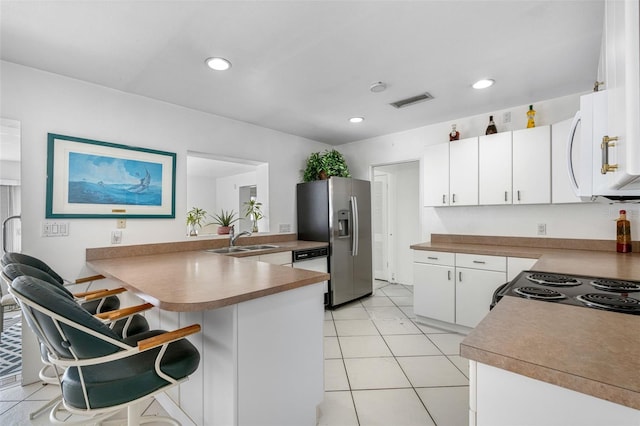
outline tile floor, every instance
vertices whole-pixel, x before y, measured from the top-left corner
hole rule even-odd
[[[325,311],[325,397],[320,409],[319,426],[392,425],[399,426],[428,425],[447,426],[468,425],[468,361],[459,356],[459,344],[464,336],[414,323],[412,287],[376,281],[376,289],[373,296],[348,304],[333,311]]]
[[[459,356],[459,343],[465,337],[414,323],[412,287],[378,282],[373,296],[346,305],[333,311],[325,311],[325,397],[320,409],[318,425],[324,426],[379,425],[409,426],[418,425],[456,426],[468,425],[468,362]],[[43,415],[30,422],[27,415],[60,392],[55,386],[36,384],[23,387],[13,384],[5,385],[0,388],[0,425],[49,425],[47,416]],[[147,410],[147,414],[163,414],[162,408],[155,401]]]

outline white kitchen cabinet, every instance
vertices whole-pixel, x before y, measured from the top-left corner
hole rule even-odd
[[[414,312],[418,315],[435,319],[441,321],[452,323],[455,322],[455,298],[454,267],[419,263],[414,263]]]
[[[488,313],[493,293],[498,286],[506,282],[506,257],[491,256],[416,250],[414,254],[414,314],[431,324],[446,328],[450,324],[453,331],[462,331],[475,327],[482,318]]]
[[[478,137],[463,139],[449,143],[449,205],[454,206],[461,206],[478,205]]]
[[[529,258],[507,257],[507,281],[509,282],[513,280],[519,273],[525,270],[530,270],[537,261],[538,259],[533,258]]]
[[[573,190],[568,173],[567,158],[567,146],[569,133],[573,119],[568,119],[551,125],[551,197],[552,204],[571,203],[577,203],[581,202],[580,198],[576,196]],[[575,143],[573,147],[572,155],[574,164],[578,164],[580,156],[580,144]],[[581,126],[577,126],[575,138],[576,141],[580,140],[580,132]]]
[[[427,146],[425,149],[423,160],[423,187],[424,195],[423,200],[424,206],[432,207],[445,206],[449,205],[449,143],[443,143]]]
[[[638,35],[640,31],[640,14],[638,1],[606,0],[605,5],[605,19],[603,47],[605,75],[604,84],[608,94],[608,136],[618,138],[608,150],[609,156],[609,164],[617,164],[619,168],[606,174],[608,184],[613,188],[618,188],[633,180],[633,174],[640,173],[640,154],[637,141],[640,137],[640,123],[638,119],[640,114],[640,39]]]
[[[489,135],[479,136],[479,165],[478,169],[479,177],[479,205],[492,205],[511,204],[512,200],[511,196],[512,192],[512,132],[505,132]]]
[[[512,196],[513,204],[547,204],[551,202],[551,138],[550,125],[513,131],[512,136]]]
[[[469,404],[470,424],[477,426],[510,426],[567,425],[598,426],[602,425],[637,426],[640,422],[640,411],[635,409],[555,385],[474,361],[470,361],[470,397]]]
[[[456,324],[467,327],[474,328],[489,312],[493,294],[498,287],[506,282],[506,258],[501,256],[494,256],[463,254],[457,253],[456,257],[455,280],[455,320]]]

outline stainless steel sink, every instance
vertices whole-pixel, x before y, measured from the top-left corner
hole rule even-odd
[[[239,247],[246,249],[250,251],[257,250],[263,250],[277,248],[279,247],[275,245],[270,245],[264,244],[266,245],[257,245],[241,246]]]
[[[209,249],[205,251],[214,253],[223,254],[228,254],[240,252],[255,251],[270,249],[279,247],[275,245],[268,245],[257,245],[241,246],[225,247],[217,249]]]
[[[227,254],[232,253],[249,251],[249,250],[243,247],[222,247],[224,248],[214,249],[210,249],[206,250],[206,251],[214,253],[223,254]]]

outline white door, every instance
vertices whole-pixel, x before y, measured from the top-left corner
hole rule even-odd
[[[376,171],[374,178],[373,190],[374,194],[373,199],[373,231],[374,235],[373,250],[374,279],[388,281],[388,232],[387,228],[388,220],[388,174]]]

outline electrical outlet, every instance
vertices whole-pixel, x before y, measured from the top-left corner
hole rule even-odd
[[[279,233],[290,233],[291,231],[291,225],[289,224],[279,224]]]
[[[503,123],[510,123],[511,121],[511,112],[504,112],[503,115]]]
[[[126,227],[126,219],[117,219],[117,228],[120,229],[125,229]]]
[[[120,244],[122,240],[122,231],[118,230],[114,230],[116,231],[112,231],[111,236],[111,244]]]
[[[546,235],[546,224],[542,223],[541,224],[537,224],[537,235]]]

